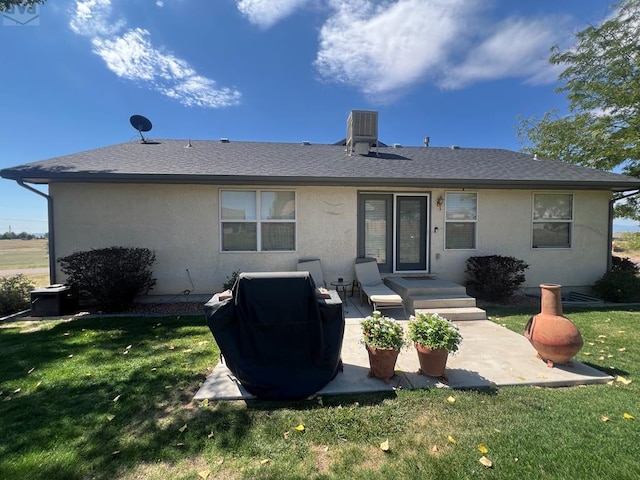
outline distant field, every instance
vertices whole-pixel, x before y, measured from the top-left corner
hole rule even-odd
[[[48,244],[46,239],[38,239],[36,240],[0,240],[0,270],[6,270],[26,268],[39,268],[48,267]]]

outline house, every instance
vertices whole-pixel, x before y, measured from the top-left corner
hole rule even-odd
[[[294,271],[299,257],[320,257],[327,281],[354,278],[354,258],[364,256],[377,258],[381,272],[406,275],[427,273],[461,284],[465,279],[465,262],[469,257],[495,254],[513,256],[529,263],[524,288],[537,290],[540,283],[558,283],[575,290],[586,290],[607,270],[610,258],[613,195],[640,189],[640,179],[501,149],[445,147],[418,146],[384,145],[377,139],[377,112],[355,111],[349,116],[346,140],[337,144],[238,142],[229,139],[196,141],[178,140],[133,141],[4,169],[0,175],[46,197],[49,204],[51,283],[65,280],[55,260],[76,251],[116,245],[146,247],[156,251],[154,295],[207,294],[220,290],[234,271]],[[35,190],[30,184],[48,184],[47,195]]]

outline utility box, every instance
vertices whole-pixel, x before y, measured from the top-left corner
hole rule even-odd
[[[75,313],[78,309],[78,298],[77,291],[70,286],[57,284],[49,286],[31,291],[30,295],[31,305],[31,316],[40,317],[61,315]]]

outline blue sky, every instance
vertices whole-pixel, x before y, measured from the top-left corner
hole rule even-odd
[[[331,143],[345,137],[345,121],[351,109],[379,110],[379,136],[382,142],[421,146],[424,135],[431,137],[431,146],[453,145],[520,149],[515,133],[518,116],[540,115],[553,108],[566,109],[564,96],[554,93],[558,69],[546,63],[552,45],[572,46],[574,34],[589,24],[597,24],[611,14],[609,0],[378,0],[92,0],[80,1],[50,0],[38,10],[39,18],[23,27],[5,16],[0,26],[2,106],[0,112],[0,168],[138,139],[128,120],[132,114],[144,114],[154,123],[148,138],[216,139],[226,137],[232,140]],[[0,182],[0,231],[45,232],[47,227],[45,200],[3,178]]]

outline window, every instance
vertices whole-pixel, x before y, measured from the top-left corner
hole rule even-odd
[[[476,249],[477,202],[477,193],[451,193],[447,192],[445,198],[445,249]]]
[[[533,194],[533,225],[532,248],[571,248],[571,235],[573,219],[573,194],[567,194],[546,193],[544,194]]]
[[[221,251],[294,251],[296,242],[296,208],[294,191],[240,190],[225,190],[220,193],[221,217]]]

